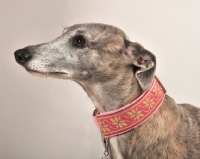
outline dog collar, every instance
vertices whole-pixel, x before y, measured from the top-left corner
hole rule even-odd
[[[161,106],[165,96],[166,90],[156,76],[155,77],[149,90],[144,92],[141,96],[131,103],[123,107],[116,110],[111,111],[102,113],[100,113],[96,110],[94,110],[93,117],[94,117],[94,121],[97,127],[101,132],[104,136],[106,138],[123,134],[137,127],[146,121],[155,113],[157,109]]]

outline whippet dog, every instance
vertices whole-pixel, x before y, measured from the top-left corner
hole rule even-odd
[[[87,23],[88,24],[79,24],[65,28],[63,34],[51,42],[26,47],[15,51],[15,60],[29,72],[34,75],[56,77],[54,78],[69,79],[75,81],[85,90],[93,102],[98,113],[96,114],[105,114],[105,112],[114,112],[121,109],[128,104],[138,100],[144,93],[149,91],[155,79],[156,62],[156,58],[153,54],[138,43],[130,41],[123,31],[111,25]],[[104,139],[108,139],[109,145],[105,141],[106,149],[104,158],[121,159],[200,159],[200,109],[188,104],[176,104],[174,100],[165,93],[161,99],[158,107],[140,124],[124,133],[120,133],[116,135],[112,135]],[[148,101],[142,101],[141,104],[146,104],[150,107],[141,106],[126,113],[131,118],[127,122],[139,120],[145,116],[144,114],[150,110],[156,102],[149,98]],[[116,128],[122,128],[127,126],[125,119],[115,117],[109,121],[115,124]],[[104,131],[109,131],[113,128],[99,120],[100,129],[103,135]],[[102,122],[105,127],[101,127]]]

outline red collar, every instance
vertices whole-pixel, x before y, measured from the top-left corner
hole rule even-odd
[[[123,134],[137,127],[146,121],[155,113],[157,109],[161,106],[165,96],[166,91],[158,79],[155,77],[152,84],[151,88],[147,91],[146,91],[139,97],[136,100],[129,104],[119,109],[108,112],[100,113],[99,114],[97,110],[95,110],[93,115],[94,119],[95,122],[98,128],[101,132],[106,138]]]

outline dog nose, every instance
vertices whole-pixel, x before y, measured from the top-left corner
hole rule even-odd
[[[29,59],[30,61],[31,55],[27,49],[20,49],[14,52],[16,62],[20,64],[20,65],[24,65]]]

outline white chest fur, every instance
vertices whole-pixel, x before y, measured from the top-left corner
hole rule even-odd
[[[112,152],[114,159],[123,159],[121,154],[120,153],[117,140],[117,137],[111,137],[110,140],[110,145],[112,150],[111,154]]]

